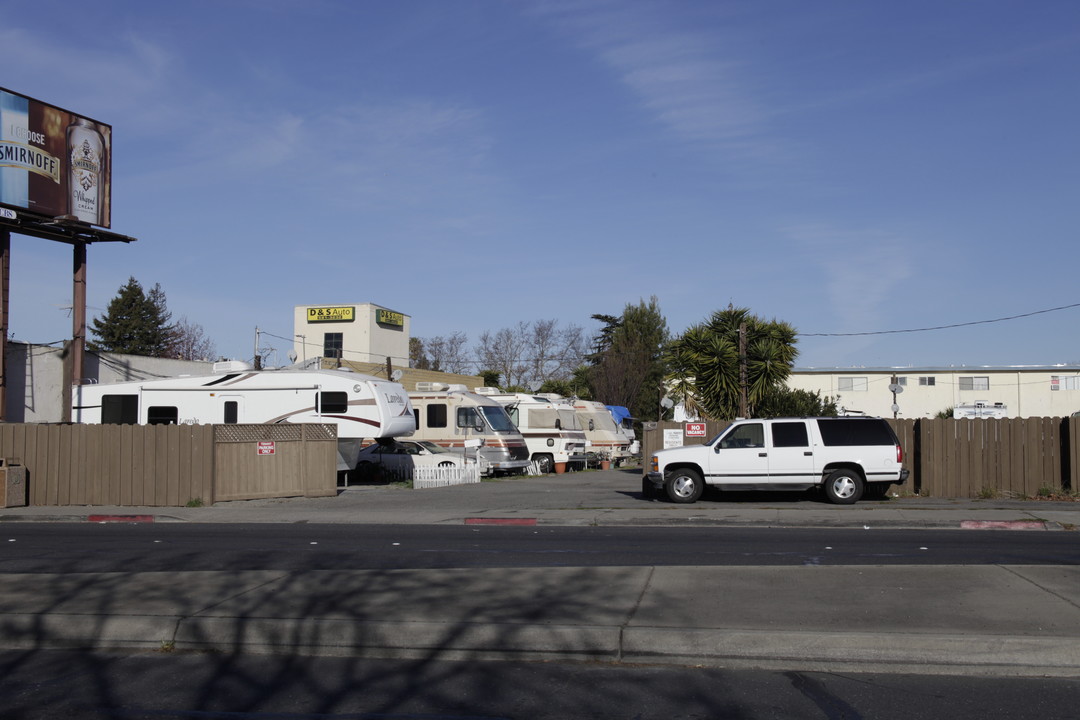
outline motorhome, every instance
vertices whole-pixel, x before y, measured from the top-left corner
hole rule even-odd
[[[114,424],[328,423],[338,427],[338,471],[354,470],[363,440],[413,435],[415,428],[415,417],[405,388],[398,383],[356,373],[337,370],[255,370],[245,363],[228,362],[214,364],[213,374],[206,376],[185,376],[158,380],[74,386],[72,394],[72,419],[80,423]]]
[[[505,407],[510,418],[522,435],[528,448],[530,459],[541,473],[562,473],[570,469],[584,469],[586,462],[586,437],[577,413],[569,403],[526,393],[503,393],[498,388],[486,387],[476,387],[475,392],[498,402]]]
[[[634,427],[635,418],[631,417],[629,409],[624,406],[618,406],[606,405],[616,424],[629,441],[629,450],[632,456],[636,456],[641,453],[640,442],[636,437],[636,431]]]
[[[512,422],[503,405],[490,398],[470,391],[463,385],[429,382],[417,382],[415,391],[408,394],[414,410],[416,431],[414,439],[431,441],[477,460],[482,475],[523,474],[530,465],[529,452],[522,435]]]
[[[590,445],[590,451],[596,454],[602,462],[610,462],[614,468],[629,461],[631,454],[629,449],[631,441],[616,424],[607,406],[598,401],[574,400],[573,407],[579,414],[580,420]]]

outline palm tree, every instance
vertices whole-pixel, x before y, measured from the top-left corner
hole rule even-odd
[[[769,390],[782,384],[787,380],[798,352],[795,346],[797,333],[791,325],[777,320],[765,321],[751,314],[748,309],[731,307],[714,312],[707,321],[691,327],[668,347],[667,359],[671,370],[668,375],[671,391],[682,398],[688,409],[695,404],[706,416],[716,419],[735,418],[739,413],[742,371],[740,353],[740,329],[745,328],[745,367],[747,404],[752,416],[754,406]]]

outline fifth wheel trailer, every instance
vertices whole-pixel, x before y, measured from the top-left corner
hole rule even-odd
[[[206,376],[186,376],[159,380],[75,386],[72,393],[72,419],[80,423],[124,424],[326,423],[337,426],[338,444],[338,471],[344,471],[356,468],[358,453],[364,440],[412,435],[415,431],[415,418],[408,394],[401,384],[361,374],[337,370],[253,370],[245,363],[216,363],[213,374]]]

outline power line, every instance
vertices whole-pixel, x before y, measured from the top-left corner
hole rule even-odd
[[[1029,317],[1042,314],[1080,307],[1080,303],[1067,305],[1011,316],[988,320],[984,320],[923,328],[847,333],[798,333],[804,337],[839,337],[862,336],[909,333],[948,329],[1001,322]]]

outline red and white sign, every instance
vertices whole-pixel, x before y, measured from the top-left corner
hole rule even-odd
[[[257,454],[261,456],[264,455],[274,455],[276,451],[276,445],[275,441],[259,441],[257,444]]]
[[[688,437],[704,437],[706,434],[706,423],[686,423],[685,428],[685,435]]]

